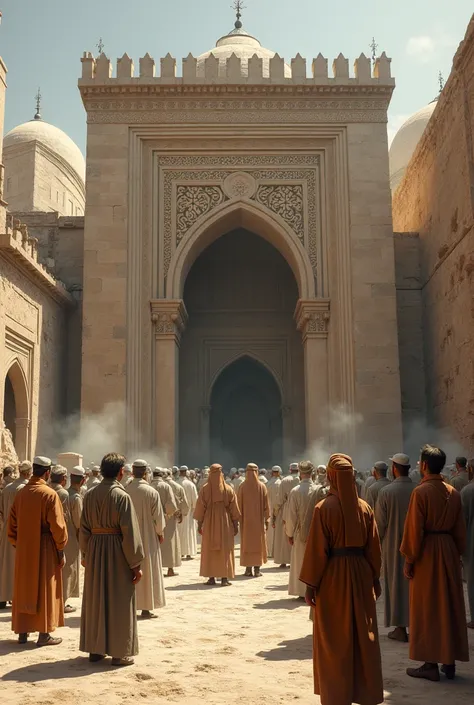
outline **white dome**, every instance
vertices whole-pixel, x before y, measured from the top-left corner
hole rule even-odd
[[[67,134],[58,128],[40,119],[34,119],[14,128],[5,135],[3,143],[4,148],[28,143],[34,141],[39,142],[66,161],[84,183],[85,179],[85,160],[79,148]]]
[[[204,63],[211,53],[220,60],[219,73],[220,76],[225,77],[226,73],[226,60],[234,54],[241,59],[242,72],[243,76],[248,75],[248,61],[255,55],[263,60],[263,76],[269,78],[269,60],[275,56],[275,52],[261,46],[260,42],[249,34],[236,23],[236,28],[227,35],[218,40],[215,48],[200,55],[197,59],[197,74],[200,78],[204,76]],[[285,63],[285,77],[291,78],[291,68]]]
[[[410,161],[436,107],[438,99],[436,99],[412,115],[402,126],[396,134],[392,142],[389,153],[390,169],[390,181],[393,192],[401,182]]]

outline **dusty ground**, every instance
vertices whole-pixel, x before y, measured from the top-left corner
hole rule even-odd
[[[161,705],[176,703],[183,705],[232,705],[246,701],[263,705],[294,702],[317,705],[319,701],[312,693],[312,671],[310,625],[307,606],[286,595],[287,572],[268,566],[262,579],[236,578],[231,588],[209,588],[202,585],[198,559],[183,563],[178,577],[166,580],[168,606],[159,612],[159,619],[139,624],[141,652],[132,668],[114,669],[107,663],[92,665],[77,650],[79,631],[79,611],[67,618],[67,626],[56,633],[64,638],[62,646],[39,650],[31,643],[26,647],[19,647],[11,636],[9,611],[0,613],[0,692],[2,705],[50,705],[55,702],[64,705],[118,705],[145,701]],[[445,705],[449,701],[469,705],[474,702],[474,663],[459,665],[459,680],[436,684],[411,680],[403,674],[409,664],[407,646],[387,641],[387,630],[381,628],[381,640],[383,653],[386,702],[392,705]],[[474,634],[470,633],[471,654],[474,662]]]

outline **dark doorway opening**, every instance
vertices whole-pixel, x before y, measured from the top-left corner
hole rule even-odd
[[[243,467],[250,462],[255,462],[261,467],[269,467],[281,461],[283,450],[283,427],[280,390],[273,376],[266,367],[251,357],[244,356],[227,366],[218,377],[212,389],[211,400],[210,434],[211,438],[211,462],[220,462],[226,467]]]
[[[17,416],[14,390],[8,373],[5,380],[4,403],[4,421],[6,428],[10,430],[14,445],[16,440],[16,418]]]

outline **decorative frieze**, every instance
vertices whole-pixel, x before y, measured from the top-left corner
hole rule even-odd
[[[319,299],[309,300],[299,299],[295,312],[295,318],[298,330],[302,333],[303,343],[309,338],[323,338],[327,337],[329,329],[330,313],[330,301],[327,299]]]
[[[156,340],[173,338],[179,343],[182,333],[183,333],[188,319],[188,315],[183,300],[172,300],[161,299],[150,301],[151,319],[154,328]]]

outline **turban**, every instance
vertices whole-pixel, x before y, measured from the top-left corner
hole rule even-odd
[[[331,489],[331,493],[338,497],[341,507],[344,522],[345,544],[346,547],[360,547],[364,545],[364,541],[362,527],[362,519],[354,476],[353,464],[352,460],[349,456],[341,454],[335,454],[330,457],[327,468],[329,482]]]

